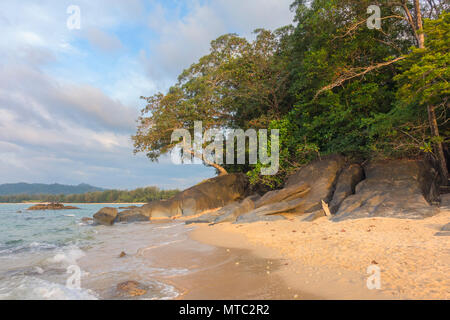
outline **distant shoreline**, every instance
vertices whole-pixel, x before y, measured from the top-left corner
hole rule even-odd
[[[148,203],[71,203],[61,202],[62,204],[75,205],[84,205],[82,204],[97,205],[101,204],[104,205],[144,205]],[[0,202],[0,206],[2,204],[29,204],[31,205],[36,204],[40,204],[45,203],[47,202],[20,202],[16,203]]]

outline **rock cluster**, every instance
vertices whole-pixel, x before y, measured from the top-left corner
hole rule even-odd
[[[26,210],[30,210],[33,211],[44,210],[78,210],[79,208],[72,206],[66,206],[60,203],[52,203],[48,204],[38,204],[31,207]]]
[[[432,166],[424,160],[396,160],[367,162],[363,165],[355,163],[348,163],[345,158],[339,155],[331,155],[315,161],[301,168],[287,179],[284,188],[268,192],[263,195],[248,195],[249,183],[246,176],[242,174],[231,174],[207,180],[180,193],[171,199],[153,202],[138,208],[133,208],[120,212],[113,208],[104,208],[94,215],[95,222],[111,226],[115,222],[124,222],[147,221],[151,218],[162,218],[187,217],[216,209],[215,211],[187,221],[187,223],[214,223],[231,222],[244,223],[285,219],[283,214],[304,215],[304,220],[313,220],[327,213],[334,222],[348,219],[372,217],[386,217],[419,219],[433,215],[437,211],[430,203],[437,201],[439,197],[436,181],[437,175]]]

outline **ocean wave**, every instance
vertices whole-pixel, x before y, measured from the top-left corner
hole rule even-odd
[[[29,251],[34,252],[39,251],[43,251],[52,250],[58,248],[58,245],[42,242],[33,242],[21,245],[16,245],[19,243],[23,243],[23,241],[21,240],[17,240],[13,244],[11,240],[2,245],[0,245],[0,256],[5,255],[15,254]]]
[[[76,264],[76,261],[81,258],[85,256],[85,253],[79,248],[75,246],[71,246],[66,248],[51,258],[47,260],[51,263],[53,263],[65,265],[72,265]]]
[[[98,298],[97,294],[91,290],[85,289],[79,289],[69,288],[63,285],[56,283],[33,277],[26,276],[24,277],[12,277],[12,278],[2,282],[0,289],[0,300],[13,300],[15,299],[26,300],[97,300]]]

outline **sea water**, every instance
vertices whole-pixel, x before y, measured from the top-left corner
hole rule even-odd
[[[174,299],[179,294],[175,288],[157,279],[162,276],[182,274],[190,271],[182,268],[158,268],[149,258],[143,259],[141,253],[152,248],[186,240],[186,227],[181,223],[174,223],[166,225],[154,225],[150,223],[117,224],[113,227],[97,226],[82,221],[82,217],[92,217],[104,204],[75,204],[80,210],[42,211],[28,211],[29,204],[0,204],[0,299],[107,299],[122,298],[114,293],[114,285],[121,281],[134,280],[138,277],[149,289],[143,299]],[[74,266],[80,271],[81,284],[78,288],[67,284]],[[119,260],[120,251],[125,251],[128,255],[125,259]],[[119,207],[124,205],[106,205],[112,207]]]

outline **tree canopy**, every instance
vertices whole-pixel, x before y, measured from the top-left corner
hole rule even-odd
[[[134,140],[136,152],[144,152],[154,161],[174,147],[170,134],[175,129],[183,128],[193,131],[194,121],[201,120],[205,129],[264,128],[280,130],[280,170],[277,176],[261,176],[258,171],[262,164],[224,165],[227,170],[246,172],[253,182],[275,188],[281,185],[286,174],[317,157],[333,153],[340,153],[356,159],[411,157],[427,155],[445,164],[444,148],[448,140],[449,46],[448,1],[401,0],[397,1],[296,0],[290,8],[296,12],[293,24],[274,31],[258,29],[252,41],[230,33],[212,41],[210,53],[193,64],[180,75],[177,83],[164,94],[160,93],[144,98],[148,103],[142,113]],[[374,3],[381,8],[381,30],[367,28],[368,7]]]

